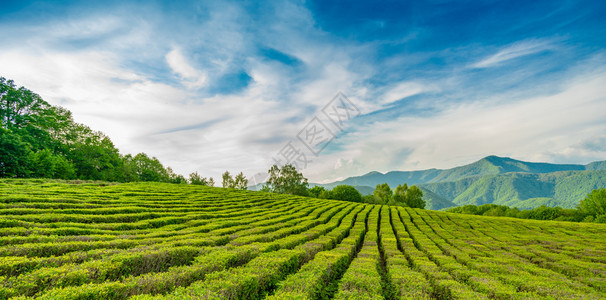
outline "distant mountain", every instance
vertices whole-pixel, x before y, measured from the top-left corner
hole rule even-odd
[[[418,185],[424,192],[424,198],[429,209],[440,209],[457,205],[494,203],[527,209],[542,205],[551,206],[574,207],[593,189],[606,187],[606,161],[599,161],[585,165],[540,163],[526,162],[505,157],[489,156],[474,163],[446,170],[432,169],[417,171],[395,171],[386,173],[374,172],[328,184],[317,184],[329,189],[341,184],[353,185],[363,194],[369,194],[377,184],[387,182],[392,188],[405,182],[409,185]]]
[[[350,177],[344,180],[326,184],[317,184],[328,188],[332,188],[341,184],[356,186],[356,185],[373,187],[381,183],[388,183],[391,187],[405,182],[409,185],[448,181],[456,181],[464,178],[483,175],[494,175],[512,172],[539,173],[547,173],[561,171],[586,170],[599,170],[606,169],[606,161],[595,162],[587,165],[539,163],[527,162],[517,160],[505,157],[492,156],[488,156],[476,162],[466,165],[449,169],[432,169],[416,171],[394,171],[383,174],[379,172],[374,171],[361,176]]]
[[[423,199],[426,203],[426,207],[427,209],[438,210],[451,207],[456,206],[453,202],[421,186],[420,187],[420,188],[423,192]]]
[[[356,186],[370,186],[374,188],[377,184],[386,182],[391,186],[396,186],[405,182],[411,185],[415,185],[421,183],[431,182],[431,180],[440,174],[444,170],[432,169],[419,171],[394,171],[383,174],[379,172],[374,171],[361,176],[354,177],[350,177],[344,180],[326,184],[317,184],[319,185],[331,189],[338,185],[343,185],[341,184]]]
[[[465,205],[469,204],[478,205],[491,203],[524,209],[530,209],[541,205],[552,206],[560,206],[566,208],[573,208],[595,188],[606,188],[606,170],[592,170],[590,171],[564,171],[548,173],[526,173],[518,172],[495,175],[487,175],[468,178],[452,182],[443,182],[423,184],[419,185],[425,190],[429,190],[443,198],[451,200],[456,205]]]
[[[521,161],[505,157],[489,156],[471,164],[442,171],[439,175],[433,178],[429,182],[455,181],[463,178],[482,175],[491,175],[508,173],[512,172],[535,173],[547,173],[560,171],[587,170],[587,165],[561,164],[537,163]]]

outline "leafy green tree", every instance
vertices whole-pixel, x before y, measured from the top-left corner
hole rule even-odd
[[[167,167],[166,170],[168,177],[168,182],[170,183],[181,184],[185,184],[188,182],[187,181],[184,176],[174,173],[173,169],[169,167]]]
[[[311,188],[308,191],[311,197],[319,198],[320,194],[327,190],[323,187],[319,186],[315,186]]]
[[[69,149],[69,157],[73,163],[79,179],[95,180],[123,181],[122,175],[124,162],[111,140],[101,132],[91,130],[89,127],[79,124],[73,124],[69,134],[73,137],[68,145]],[[134,170],[137,176],[137,181],[161,181],[157,178],[152,176],[151,172],[145,169],[154,167],[148,165],[149,158],[143,152],[133,158]]]
[[[29,166],[30,170],[30,176],[40,178],[75,179],[75,170],[72,164],[62,156],[52,154],[50,150],[46,149],[35,152],[30,152],[30,162]]]
[[[407,191],[406,196],[406,203],[408,207],[424,209],[426,204],[424,200],[422,199],[423,195],[423,193],[421,189],[416,186],[412,185]]]
[[[388,204],[391,199],[393,194],[391,189],[387,183],[382,183],[384,184],[378,184],[375,189],[373,193],[374,197],[375,197],[375,201],[381,204]]]
[[[599,189],[595,189],[590,193],[587,196],[584,200],[582,200],[577,208],[587,215],[592,216],[595,218],[599,216],[606,215],[606,188]]]
[[[364,203],[375,204],[380,204],[379,202],[380,200],[373,195],[365,195],[362,200]]]
[[[353,187],[348,185],[339,185],[332,189],[330,194],[331,196],[330,200],[331,199],[347,201],[354,202],[362,202],[362,196],[360,192]]]
[[[327,190],[324,190],[319,193],[318,198],[323,199],[332,199],[332,195],[331,191]]]
[[[185,182],[184,177],[167,171],[156,158],[149,158],[144,152],[134,157],[130,155],[122,156],[109,138],[102,133],[74,121],[70,112],[64,108],[52,106],[35,93],[23,87],[17,87],[13,81],[0,77],[0,177],[42,177],[68,179],[78,178],[82,179],[116,181],[142,181]]]
[[[157,158],[153,157],[150,158],[146,153],[140,153],[133,157],[128,156],[127,162],[129,165],[129,169],[134,172],[135,181],[148,181],[165,182],[169,182],[169,175],[167,171]],[[111,165],[109,162],[107,165]]]
[[[389,204],[392,205],[397,205],[415,208],[425,208],[425,203],[422,198],[423,195],[422,190],[415,186],[407,187],[409,186],[405,183],[397,186],[395,190],[392,198]]]
[[[222,186],[225,188],[234,188],[235,186],[235,181],[234,179],[228,171],[225,171],[222,175]]]
[[[398,185],[394,191],[393,196],[390,202],[390,204],[395,205],[408,206],[406,203],[407,193],[408,189],[408,185],[405,183],[402,185]]]
[[[233,188],[242,190],[246,190],[248,186],[248,179],[244,176],[242,172],[235,176]]]
[[[193,185],[197,185],[210,186],[210,187],[214,186],[214,181],[212,177],[207,178],[201,176],[196,172],[189,174],[189,183]]]
[[[292,164],[288,164],[280,168],[276,165],[274,165],[268,170],[269,178],[267,184],[272,192],[277,193],[297,195],[304,196],[308,196],[308,180],[299,172],[296,169]]]
[[[31,145],[22,141],[21,137],[8,129],[0,128],[0,177],[7,177],[11,178],[18,177],[29,177],[29,162],[31,150]]]

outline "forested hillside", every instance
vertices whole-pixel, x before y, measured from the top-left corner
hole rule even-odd
[[[144,153],[122,155],[106,135],[85,125],[74,122],[71,112],[64,108],[50,105],[37,94],[24,87],[18,87],[13,81],[0,77],[0,177],[78,179],[126,182],[131,181],[150,181],[181,182],[185,180],[182,176],[174,174],[170,168],[165,168],[156,157],[150,157]]]
[[[536,163],[526,162],[503,157],[489,156],[471,164],[450,169],[442,170],[433,169],[421,171],[396,171],[383,174],[378,172],[372,172],[362,176],[348,178],[342,181],[323,185],[328,187],[340,184],[355,184],[359,190],[367,191],[369,188],[385,182],[393,186],[405,182],[409,184],[415,184],[424,191],[424,198],[429,209],[441,209],[453,206],[470,204],[477,205],[492,203],[527,209],[538,207],[544,205],[552,207],[557,206],[568,208],[573,208],[590,192],[594,189],[606,187],[606,161],[595,162],[585,165]]]
[[[479,205],[491,203],[526,209],[534,208],[542,205],[554,207],[574,208],[592,190],[606,187],[606,170],[599,170],[595,171],[567,171],[541,174],[525,173],[512,173],[472,177],[452,182],[443,182],[419,185],[425,189],[431,191],[446,199],[450,199],[455,205]]]

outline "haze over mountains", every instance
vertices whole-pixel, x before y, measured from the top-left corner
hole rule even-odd
[[[372,193],[376,184],[387,182],[392,188],[405,182],[409,185],[418,185],[424,192],[424,198],[429,209],[442,209],[447,207],[471,204],[478,205],[491,203],[526,209],[537,207],[541,205],[573,208],[593,189],[606,187],[606,161],[594,162],[586,165],[541,163],[527,162],[505,157],[489,156],[473,163],[450,169],[434,169],[415,171],[394,171],[386,173],[374,172],[327,184],[314,184],[330,189],[341,184],[354,185],[361,193],[366,194]]]

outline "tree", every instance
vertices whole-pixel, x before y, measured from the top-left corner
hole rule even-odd
[[[244,176],[242,172],[240,172],[235,178],[233,188],[242,190],[246,190],[248,186],[248,179]]]
[[[360,192],[353,187],[348,185],[339,185],[332,189],[330,195],[331,193],[331,199],[347,201],[354,202],[362,202],[362,196]]]
[[[133,157],[130,155],[125,156],[124,163],[127,164],[127,169],[133,174],[128,174],[132,181],[146,181],[169,182],[169,173],[160,162],[157,158],[154,157],[150,158],[146,153],[140,153]],[[109,168],[113,164],[107,161],[106,167]],[[104,151],[98,148],[97,148],[97,151]]]
[[[421,189],[416,186],[412,185],[408,190],[406,194],[406,202],[409,207],[414,208],[419,208],[424,209],[426,204],[424,200],[422,199],[423,195],[423,193]]]
[[[184,182],[186,178],[168,171],[155,157],[149,157],[144,153],[122,156],[109,138],[101,132],[93,130],[85,125],[74,122],[71,112],[64,108],[52,106],[35,93],[23,87],[17,87],[13,81],[0,77],[0,177],[36,177],[70,179],[78,178],[91,180]]]
[[[398,185],[395,190],[391,201],[390,204],[397,205],[407,206],[406,203],[406,194],[408,190],[408,187],[406,183],[402,184],[404,185]]]
[[[425,203],[422,199],[423,193],[418,187],[414,186],[409,187],[405,182],[403,185],[398,185],[396,188],[390,204],[403,206],[415,208],[425,208]]]
[[[327,190],[324,190],[319,193],[318,198],[323,199],[332,199],[332,195],[331,191]]]
[[[11,178],[16,177],[29,177],[29,162],[31,150],[31,145],[22,141],[21,137],[10,130],[0,127],[0,177],[7,177]]]
[[[210,177],[207,179],[206,177],[202,177],[196,172],[189,174],[189,183],[193,185],[197,185],[210,186],[210,187],[214,186],[214,181],[212,177]]]
[[[29,160],[30,176],[40,178],[48,178],[71,179],[75,179],[75,170],[72,164],[62,156],[52,154],[50,150],[45,149],[37,152],[31,152]]]
[[[319,186],[315,186],[311,188],[308,191],[311,197],[319,198],[319,197],[321,193],[326,191],[327,190],[323,187]]]
[[[88,126],[77,124],[73,124],[69,131],[70,141],[67,145],[69,153],[69,158],[74,165],[78,178],[82,179],[93,180],[123,181],[123,165],[125,162],[121,157],[111,140],[101,132],[91,130]],[[156,166],[146,154],[140,153],[128,162],[133,164],[131,169],[136,173],[130,177],[135,177],[135,181],[160,181],[159,177],[153,175]],[[160,165],[163,173],[166,170]]]
[[[375,189],[373,193],[374,198],[375,196],[375,201],[381,204],[388,204],[391,199],[392,195],[392,191],[388,184],[386,183],[382,183],[384,184],[378,184]]]
[[[363,201],[364,203],[375,204],[379,204],[378,199],[373,195],[367,195],[363,196]]]
[[[268,170],[269,178],[267,184],[272,192],[277,193],[296,195],[306,196],[309,194],[307,189],[308,185],[307,179],[300,173],[296,169],[292,164],[288,164],[280,168],[276,165],[274,165]]]
[[[233,178],[228,171],[225,171],[222,175],[222,184],[223,188],[234,188],[235,186],[235,182]]]
[[[600,189],[595,189],[590,193],[587,196],[584,200],[582,200],[578,206],[578,209],[587,215],[597,218],[597,217],[606,215],[606,191],[605,187]]]
[[[171,167],[167,167],[166,170],[168,177],[168,181],[169,183],[182,184],[186,184],[187,182],[187,181],[184,176],[174,173],[174,172]]]

